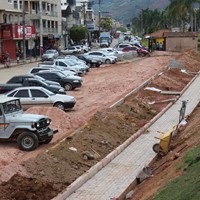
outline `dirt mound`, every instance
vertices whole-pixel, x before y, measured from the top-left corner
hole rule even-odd
[[[43,181],[41,182],[40,180],[33,178],[31,178],[23,177],[18,174],[15,174],[10,180],[12,184],[11,186],[9,182],[7,184],[6,182],[2,183],[2,188],[1,195],[0,199],[3,200],[11,199],[20,200],[26,200],[41,199],[41,197],[44,197],[44,199],[50,199],[57,194],[58,190],[54,187],[54,185],[50,183],[46,183]],[[20,187],[22,188],[19,188],[19,184],[20,182]],[[20,189],[23,188],[23,190]],[[47,190],[48,192],[48,193],[46,192]]]

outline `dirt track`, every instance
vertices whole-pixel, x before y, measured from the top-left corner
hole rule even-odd
[[[0,192],[5,198],[1,199],[11,199],[18,196],[22,199],[34,199],[33,196],[37,199],[50,199],[63,189],[93,165],[115,148],[132,134],[146,123],[162,109],[166,104],[159,104],[152,107],[145,103],[156,99],[161,101],[163,97],[157,95],[153,96],[149,91],[144,91],[136,95],[134,99],[128,98],[126,103],[123,106],[112,109],[106,109],[120,98],[140,85],[146,80],[166,67],[170,59],[175,58],[179,60],[187,67],[189,71],[195,72],[199,70],[199,63],[198,56],[193,55],[194,53],[188,52],[177,57],[175,55],[152,57],[133,62],[107,66],[97,69],[93,69],[84,78],[84,86],[79,90],[68,93],[76,97],[78,102],[74,111],[65,113],[55,108],[44,109],[39,107],[30,109],[29,112],[49,115],[53,119],[52,127],[60,129],[58,133],[51,144],[42,146],[34,152],[28,153],[22,152],[17,149],[16,144],[3,143],[0,148],[1,152],[0,170],[2,171],[0,181],[9,181],[0,185]],[[153,84],[154,87],[161,87],[165,90],[181,90],[191,79],[193,75],[184,74],[177,69],[170,71],[166,71],[165,75],[158,78]],[[48,147],[55,145],[57,142],[85,124],[87,122],[86,126],[79,130],[76,135],[53,148]],[[92,154],[93,158],[88,160],[84,156],[86,152]],[[11,176],[17,172],[32,178],[26,178],[19,175]],[[69,147],[75,147],[78,153],[69,150]],[[16,187],[14,183],[19,182],[23,180],[22,186],[18,183]],[[40,185],[44,190],[37,189]],[[8,188],[16,192],[11,192]],[[31,187],[31,192],[27,193]]]

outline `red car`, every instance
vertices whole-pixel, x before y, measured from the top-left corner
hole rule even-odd
[[[128,52],[135,51],[136,52],[140,49],[138,47],[134,46],[129,46],[125,47],[121,50],[124,52]]]
[[[150,56],[150,55],[149,51],[143,48],[139,48],[137,52],[139,54],[137,55],[143,57],[146,56]]]

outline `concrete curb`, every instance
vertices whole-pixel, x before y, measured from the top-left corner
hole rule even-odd
[[[85,173],[77,179],[70,185],[64,191],[52,199],[54,200],[64,200],[68,197],[75,191],[79,188],[87,181],[91,178],[104,167],[109,163],[134,141],[141,135],[158,119],[175,103],[171,102],[159,113],[144,126],[141,128],[129,138],[122,144],[104,158],[102,160],[92,167]],[[164,69],[146,81],[138,87],[129,93],[123,98],[118,101],[109,108],[111,108],[121,104],[125,101],[125,99],[134,93],[135,93],[146,85],[151,81],[157,77],[161,73],[166,69]],[[198,73],[186,86],[181,92],[181,93],[179,97],[177,97],[175,101],[177,101],[180,97],[185,91],[193,82],[197,77],[200,74]],[[126,190],[120,195],[120,199],[122,195],[123,196]],[[132,185],[135,185],[135,180],[133,180]]]

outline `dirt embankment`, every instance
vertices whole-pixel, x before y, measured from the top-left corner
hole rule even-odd
[[[162,100],[168,100],[177,97],[176,95],[163,94],[142,88],[135,94],[128,97],[123,104],[112,108],[107,108],[103,104],[100,110],[95,110],[95,115],[89,114],[92,116],[85,126],[77,130],[73,136],[67,138],[52,148],[38,155],[23,162],[22,167],[26,169],[26,173],[19,173],[15,175],[8,181],[1,184],[0,189],[1,199],[35,199],[48,200],[54,197],[65,188],[91,167],[121,144],[143,126],[147,123],[166,106],[170,102]],[[163,91],[174,91],[181,92],[184,88],[200,69],[200,64],[199,55],[194,52],[186,52],[175,58],[183,64],[186,69],[187,73],[176,68],[168,69],[163,72],[154,80],[145,87],[157,88]],[[40,113],[48,112],[60,125],[53,123],[53,126],[57,126],[60,130],[65,131],[64,127],[71,122],[69,117],[62,112],[49,109]],[[110,93],[115,92],[115,88],[110,88]],[[111,102],[107,102],[107,106],[113,103],[113,98]],[[102,90],[102,87],[97,88],[97,94],[99,89]],[[33,112],[40,111],[36,109]],[[119,81],[111,79],[115,82]],[[123,87],[126,87],[125,82]]]

